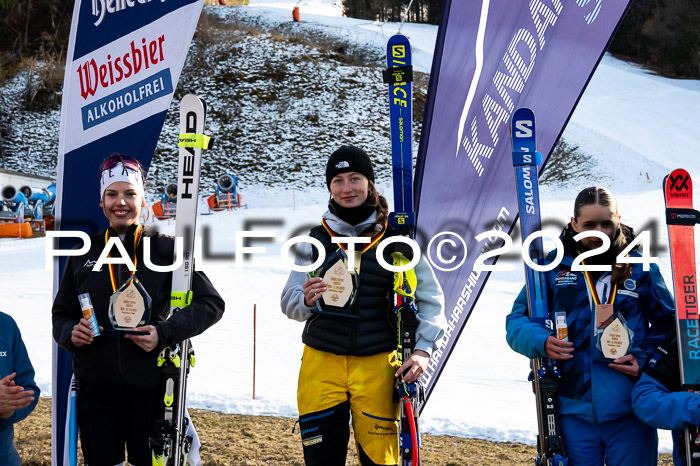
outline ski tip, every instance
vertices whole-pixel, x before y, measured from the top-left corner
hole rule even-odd
[[[191,103],[202,103],[200,99],[194,94],[190,93],[186,94],[182,97],[181,102],[182,104]]]
[[[535,116],[534,117],[534,113],[531,108],[525,107],[521,107],[517,109],[516,109],[512,116],[512,120],[514,121],[524,119],[530,119],[534,120]]]
[[[404,33],[397,32],[397,33],[389,37],[390,38],[386,41],[388,46],[392,46],[401,45],[401,44],[410,46],[410,42],[409,37],[403,34]]]
[[[676,169],[664,177],[663,186],[665,203],[667,207],[677,207],[692,208],[692,198],[693,194],[692,187],[692,180],[688,172],[684,169]]]
[[[676,168],[678,169],[675,169],[665,177],[669,177],[678,176],[680,175],[684,176],[688,176],[689,174],[686,170],[681,168]]]
[[[674,170],[665,176],[663,180],[663,184],[664,190],[672,189],[677,186],[678,187],[687,187],[692,189],[692,182],[689,173],[685,169],[679,168]]]

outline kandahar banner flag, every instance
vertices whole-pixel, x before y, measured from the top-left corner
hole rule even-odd
[[[137,157],[148,170],[203,4],[203,0],[76,0],[73,13],[63,88],[57,171],[56,228],[65,231],[80,231],[91,234],[108,225],[99,205],[99,168],[102,161],[114,152]],[[71,404],[71,355],[54,344],[53,365],[52,464],[58,465],[70,464],[71,425],[69,413]],[[54,295],[66,261],[54,262]],[[72,246],[63,240],[60,246],[63,250]]]
[[[499,231],[510,233],[516,222],[518,212],[509,133],[510,118],[518,107],[530,107],[537,117],[538,150],[546,157],[551,153],[614,33],[630,4],[629,0],[537,0],[523,1],[501,0],[444,0],[432,67],[416,170],[417,239],[434,268],[445,293],[448,327],[440,349],[434,353],[423,379],[428,399],[475,304],[490,272],[474,270],[475,261],[482,253],[501,246],[504,242],[492,235],[478,242],[474,237],[484,232]],[[489,258],[484,264],[493,264],[496,258]]]

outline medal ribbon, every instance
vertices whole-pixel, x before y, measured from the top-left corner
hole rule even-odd
[[[592,297],[596,306],[601,304],[601,301],[597,294],[596,289],[590,276],[588,271],[583,271]],[[612,292],[610,295],[608,304],[613,304],[616,294],[617,288],[617,284],[614,284],[613,287]],[[586,265],[585,261],[581,261],[582,265]]]
[[[133,262],[135,269],[137,265],[136,248],[140,240],[142,232],[142,226],[143,225],[139,224],[136,229],[134,233],[134,243],[133,252],[134,250]],[[110,280],[114,293],[118,289],[115,276],[113,264],[108,264],[110,276]],[[105,233],[105,246],[110,238],[109,233],[109,229],[107,229]],[[136,271],[131,271],[129,275],[134,275]],[[111,258],[111,250],[108,254],[108,257]]]
[[[386,221],[382,232],[376,237],[360,251],[361,254],[368,250],[380,240],[384,235],[387,229],[388,221]],[[325,220],[326,219],[322,219],[322,224],[325,229],[332,239],[338,236],[330,229]],[[337,243],[346,253],[347,251],[345,246],[337,241]]]

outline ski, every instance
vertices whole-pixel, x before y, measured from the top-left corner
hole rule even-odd
[[[415,215],[413,211],[413,175],[412,132],[412,73],[410,44],[408,38],[400,34],[396,34],[390,38],[387,44],[387,69],[384,73],[384,82],[389,84],[389,98],[394,202],[395,210],[390,217],[390,223],[397,229],[397,233],[412,237],[415,229]]]
[[[524,242],[532,233],[541,231],[541,223],[537,167],[542,161],[542,155],[536,151],[535,115],[529,108],[520,108],[513,113],[511,131],[513,154],[513,161],[519,206],[522,238]],[[535,394],[538,420],[538,455],[536,461],[537,465],[559,466],[567,464],[560,426],[558,398],[559,373],[554,360],[544,358],[531,360],[532,372],[530,376]],[[540,324],[549,330],[554,330],[548,307],[545,274],[526,266],[525,270],[529,317],[532,321]],[[537,237],[531,244],[528,253],[534,264],[544,265],[544,254],[541,237]]]
[[[412,98],[412,72],[410,43],[407,37],[400,34],[394,34],[387,43],[387,69],[384,73],[384,82],[389,85],[389,97],[394,197],[394,210],[389,216],[389,223],[397,234],[411,238],[415,237],[415,214],[413,210]],[[418,429],[419,404],[424,400],[423,388],[420,382],[406,383],[399,378],[396,392],[399,402],[399,448],[402,466],[416,466],[420,464],[420,437]],[[410,271],[395,273],[395,309],[397,321],[397,354],[399,367],[412,354],[415,344],[415,336],[417,324],[415,298],[415,272]],[[397,243],[397,250],[392,255],[395,265],[404,265],[410,263],[411,249],[403,243]]]
[[[172,272],[170,316],[191,303],[192,296],[191,285],[194,268],[194,236],[197,212],[202,149],[208,148],[210,138],[203,135],[206,112],[205,104],[198,98],[190,93],[182,98],[180,109],[180,124],[176,223],[175,238],[183,238],[182,253],[182,262],[179,268]],[[157,361],[163,372],[164,384],[163,417],[156,423],[156,436],[150,439],[153,466],[182,466],[186,464],[193,437],[186,434],[189,420],[185,415],[185,409],[187,378],[190,367],[194,367],[194,353],[189,340],[185,340],[162,350]]]
[[[679,352],[679,363],[682,389],[700,394],[700,366],[697,362],[698,352],[696,347],[697,333],[699,323],[694,234],[694,225],[700,222],[700,212],[693,209],[692,194],[692,181],[688,172],[682,169],[677,169],[665,177],[663,183],[670,248],[673,282],[676,310],[676,327]],[[685,456],[687,465],[700,465],[700,427],[684,429]]]

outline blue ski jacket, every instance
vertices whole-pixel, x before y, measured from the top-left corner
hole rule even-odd
[[[568,248],[560,264],[546,274],[546,281],[550,316],[554,322],[555,312],[565,312],[569,338],[574,344],[573,358],[557,363],[561,374],[559,396],[560,414],[573,415],[592,423],[607,422],[632,413],[630,394],[636,380],[608,366],[596,344],[595,327],[595,306],[590,294],[584,273],[570,271],[574,256]],[[674,308],[673,301],[657,266],[650,263],[650,270],[645,272],[641,264],[632,264],[632,274],[617,291],[614,303],[614,311],[620,313],[633,333],[630,352],[635,356],[641,369],[645,367],[650,353],[674,327]],[[528,316],[526,291],[524,287],[506,320],[507,341],[511,348],[531,359],[545,357],[545,341],[553,332],[530,320]],[[594,281],[598,295],[603,302],[608,302],[611,289],[610,282],[611,272],[605,272]],[[545,260],[550,263],[554,258],[556,251],[552,251]],[[639,253],[633,252],[630,256],[639,257]]]
[[[632,391],[632,405],[634,412],[640,420],[656,428],[672,430],[673,434],[673,456],[675,466],[686,465],[684,441],[682,437],[682,430],[688,427],[700,425],[700,397],[696,393],[681,390],[677,343],[674,330],[664,344],[660,345],[650,359],[647,367]]]
[[[33,410],[38,402],[40,391],[34,380],[35,373],[19,330],[14,320],[7,314],[0,312],[0,379],[12,373],[16,373],[14,381],[17,386],[23,387],[27,390],[33,390],[35,399],[28,407],[16,411],[8,418],[4,419],[0,418],[0,465],[17,466],[22,463],[13,443],[14,431],[13,425],[27,417]]]

